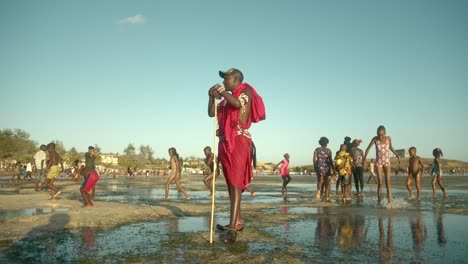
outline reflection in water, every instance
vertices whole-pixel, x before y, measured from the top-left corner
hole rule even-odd
[[[331,217],[330,212],[330,208],[326,207],[324,208],[320,208],[319,214],[320,212],[324,215],[318,218],[315,233],[315,241],[314,245],[320,249],[322,253],[328,254],[329,251],[333,250],[334,246],[335,236],[337,228],[336,219],[335,217]]]
[[[58,213],[51,216],[47,225],[37,227],[33,229],[21,240],[15,241],[10,248],[5,251],[7,259],[12,259],[24,263],[54,263],[66,261],[73,251],[68,245],[69,245],[68,241],[69,233],[65,228],[71,218],[66,214]]]
[[[393,263],[394,254],[393,231],[393,218],[391,215],[388,217],[387,234],[386,232],[387,238],[386,240],[385,238],[385,234],[384,221],[383,217],[379,217],[379,246],[380,250],[379,255],[381,264],[382,263]]]
[[[337,227],[338,231],[338,241],[341,248],[344,253],[350,253],[353,245],[353,231],[354,231],[351,223],[352,219],[350,218],[352,217],[348,212],[338,219],[338,223]]]
[[[413,215],[409,216],[409,221],[410,227],[413,243],[413,247],[415,256],[414,257],[414,261],[422,261],[421,254],[420,254],[427,237],[427,229],[425,224],[423,220],[422,213],[418,211],[416,216]]]
[[[438,243],[442,246],[444,246],[447,242],[447,240],[445,236],[444,227],[444,223],[443,208],[445,208],[445,204],[444,202],[439,206],[437,206],[434,201],[434,207],[433,211],[434,215],[434,219],[436,223],[437,239]]]
[[[282,208],[281,206],[281,214],[286,215],[288,214],[288,210],[289,210],[287,206],[283,206]],[[283,224],[284,229],[286,232],[289,228],[289,221],[285,221]],[[285,205],[289,203],[287,198],[285,195],[283,198],[283,202]]]
[[[362,251],[363,247],[363,242],[366,240],[369,227],[367,226],[365,229],[365,223],[366,221],[364,216],[359,214],[355,215],[354,214],[353,224],[354,228],[353,239],[356,248],[360,251]]]
[[[170,222],[170,227],[173,232],[178,233],[179,231],[179,219],[177,218],[173,219],[171,219]]]
[[[288,207],[282,207],[281,210],[281,214],[286,215],[288,214]],[[289,221],[285,221],[283,224],[284,229],[287,230],[288,230],[289,226]]]
[[[90,250],[93,249],[96,245],[95,234],[94,230],[91,228],[84,228],[81,230],[82,244],[82,249],[86,250]]]

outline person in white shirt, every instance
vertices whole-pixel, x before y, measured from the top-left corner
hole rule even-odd
[[[43,191],[44,185],[45,176],[46,160],[46,154],[45,150],[47,149],[45,145],[41,145],[39,151],[34,155],[34,159],[36,167],[37,178],[36,179],[36,186],[35,190],[39,192],[39,184],[41,184],[40,192],[41,191]]]
[[[32,165],[30,161],[28,160],[26,160],[26,174],[24,180],[25,178],[25,180],[29,178],[31,181],[32,179]]]

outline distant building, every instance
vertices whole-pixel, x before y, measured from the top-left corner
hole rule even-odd
[[[407,149],[398,149],[396,150],[395,150],[398,155],[402,158],[407,158],[411,155],[409,155],[409,150]]]
[[[99,154],[99,155],[101,159],[101,163],[109,165],[118,165],[118,156],[113,154]]]

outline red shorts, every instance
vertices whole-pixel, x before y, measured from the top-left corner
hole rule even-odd
[[[86,178],[81,187],[84,191],[89,192],[92,190],[92,189],[96,184],[99,179],[99,175],[96,171],[92,171]]]

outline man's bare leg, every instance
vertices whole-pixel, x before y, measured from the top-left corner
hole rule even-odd
[[[37,178],[35,183],[36,183],[35,191],[39,191],[39,181]]]
[[[87,192],[80,188],[80,191],[84,200],[85,204],[82,207],[84,208],[94,206],[93,202],[90,198],[89,194]]]
[[[237,233],[237,225],[239,218],[240,220],[241,213],[240,215],[240,210],[242,195],[242,190],[234,185],[229,185],[231,195],[230,214],[231,212],[230,218],[230,222],[228,230],[228,234],[224,240],[227,243],[236,241]]]
[[[93,202],[94,201],[95,193],[95,187],[93,187],[92,190],[90,198]]]
[[[51,198],[53,199],[55,194],[59,192],[58,191],[55,187],[54,184],[54,179],[51,179],[47,178],[45,184],[51,191]]]

